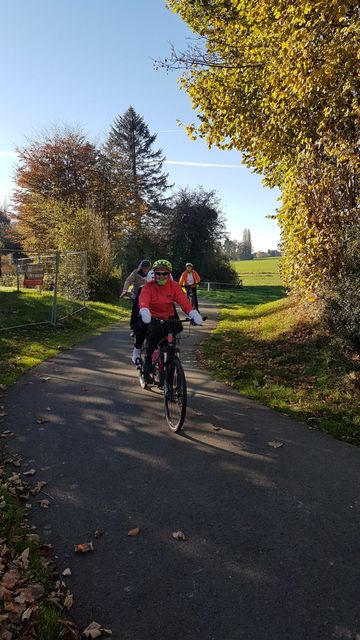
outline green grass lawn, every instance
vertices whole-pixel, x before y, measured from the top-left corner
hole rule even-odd
[[[254,286],[230,293],[216,291],[205,295],[218,301],[221,307],[221,320],[204,347],[205,361],[217,378],[223,380],[237,390],[261,403],[308,422],[312,427],[317,426],[338,438],[360,445],[360,355],[350,351],[344,352],[331,342],[328,335],[292,300],[284,295],[284,288],[268,286],[258,287]]]
[[[234,261],[230,264],[240,276],[242,278],[244,286],[278,286],[282,285],[279,270],[281,258],[277,257],[271,257],[269,258],[258,258],[251,260]]]
[[[20,329],[9,329],[0,331],[0,360],[2,364],[0,371],[0,384],[9,385],[16,381],[26,370],[38,364],[62,350],[70,347],[79,342],[89,335],[105,328],[110,324],[129,317],[130,313],[130,302],[125,300],[115,304],[96,302],[88,302],[85,309],[60,322],[55,328],[48,324],[33,325],[29,323],[48,322],[51,317],[52,294],[41,293],[34,291],[19,294],[16,292],[0,291],[0,329],[14,324],[27,325]],[[59,298],[59,317],[66,311],[76,311],[82,305]]]

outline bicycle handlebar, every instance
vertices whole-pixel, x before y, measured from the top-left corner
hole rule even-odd
[[[158,318],[152,318],[152,321],[155,321],[161,323],[159,324],[172,323],[189,323],[189,322],[195,326],[199,326],[190,318],[188,317],[184,319],[169,318],[171,319],[166,320]],[[202,317],[203,322],[207,321],[207,316]]]

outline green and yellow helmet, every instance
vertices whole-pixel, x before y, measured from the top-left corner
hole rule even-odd
[[[168,270],[170,273],[172,270],[172,263],[165,259],[159,259],[155,261],[152,266],[152,269],[155,270],[160,268]]]

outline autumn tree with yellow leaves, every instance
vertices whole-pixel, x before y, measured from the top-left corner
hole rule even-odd
[[[277,0],[168,0],[167,6],[181,17],[198,37],[186,52],[180,53],[173,50],[170,58],[162,64],[184,70],[179,83],[187,92],[198,115],[197,123],[188,124],[187,130],[191,138],[204,138],[209,146],[239,150],[246,165],[262,174],[267,185],[281,187],[283,204],[276,214],[281,230],[284,255],[282,276],[289,287],[304,294],[322,292],[325,283],[336,281],[337,273],[342,269],[344,252],[341,240],[353,225],[359,224],[359,64],[360,16],[358,2],[338,0],[295,1]]]

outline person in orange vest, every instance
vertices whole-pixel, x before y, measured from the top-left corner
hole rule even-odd
[[[180,275],[179,283],[185,290],[188,298],[192,303],[193,308],[199,311],[198,306],[197,290],[197,286],[200,282],[201,279],[198,273],[194,269],[192,263],[188,262],[185,264],[186,270]]]

